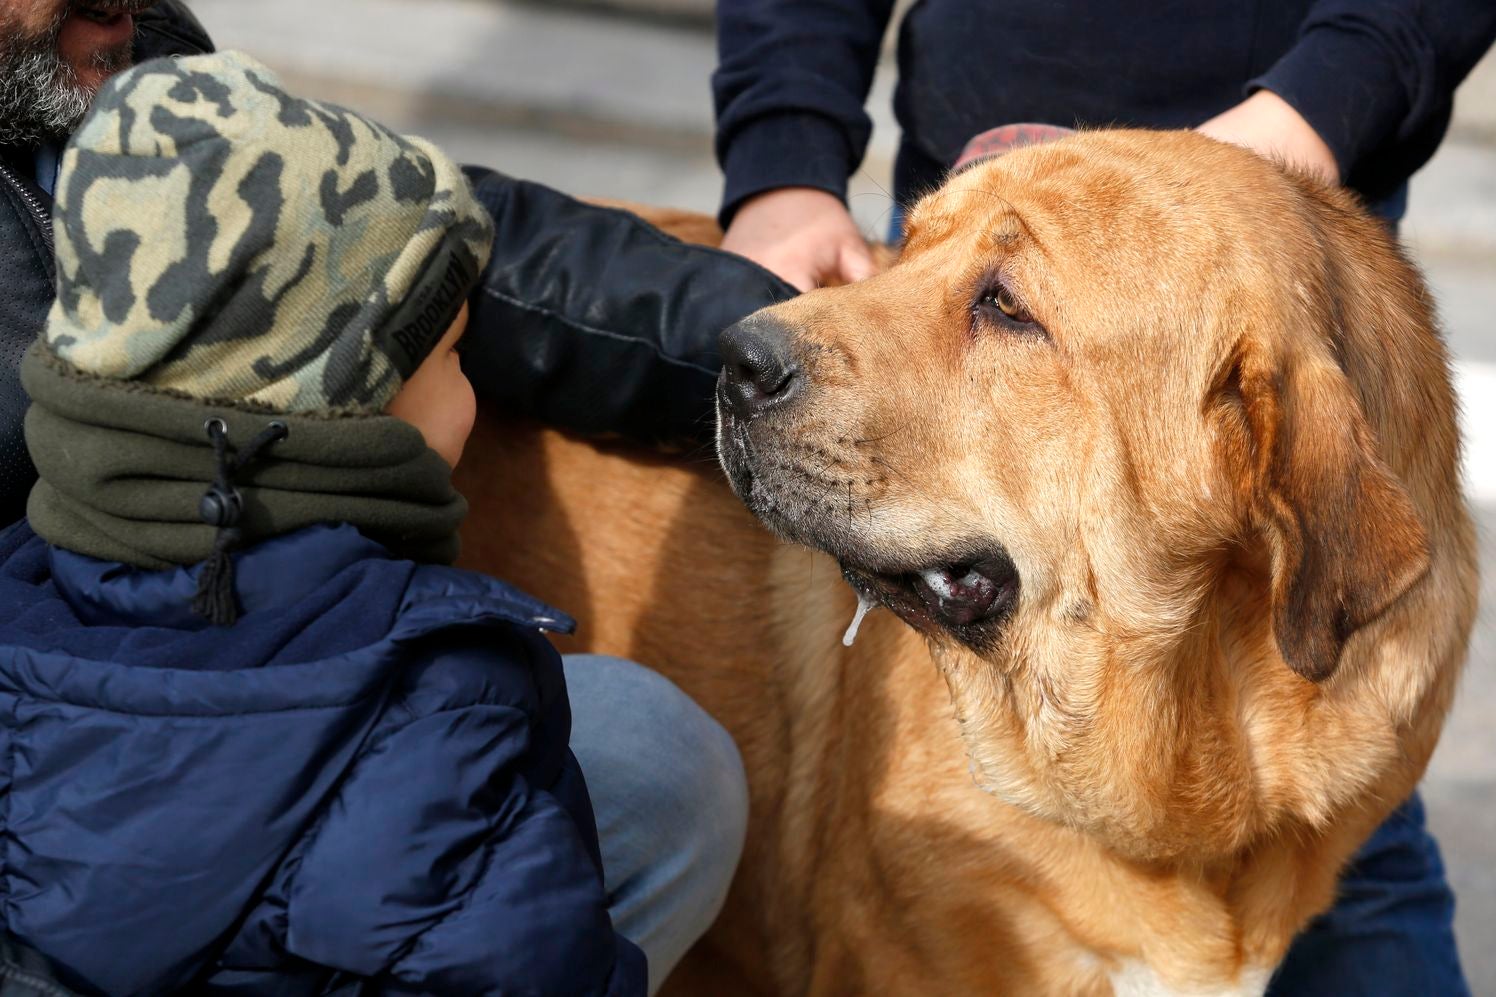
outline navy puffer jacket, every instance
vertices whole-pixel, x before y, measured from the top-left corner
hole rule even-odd
[[[195,582],[187,569],[152,573],[48,548],[23,522],[0,535],[0,926],[52,959],[73,986],[112,994],[241,993],[635,994],[644,992],[644,956],[613,931],[606,908],[594,821],[581,773],[568,747],[570,714],[559,658],[539,631],[570,626],[559,613],[500,583],[468,572],[399,562],[350,527],[314,527],[260,544],[235,558],[243,618],[229,630],[210,628],[189,609]]]

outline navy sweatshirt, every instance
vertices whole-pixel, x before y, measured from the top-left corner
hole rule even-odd
[[[969,137],[997,125],[1024,121],[1074,126],[1194,127],[1262,87],[1279,94],[1311,124],[1334,152],[1346,184],[1373,202],[1393,194],[1432,155],[1449,123],[1453,91],[1496,37],[1496,0],[1252,0],[1236,3],[1165,0],[1105,3],[1100,0],[919,0],[901,26],[895,111],[903,132],[894,191],[902,203],[939,184]],[[894,0],[718,0],[719,68],[712,81],[717,114],[717,154],[726,175],[722,219],[753,194],[782,186],[810,186],[845,197],[847,178],[864,156],[872,124],[863,109]]]

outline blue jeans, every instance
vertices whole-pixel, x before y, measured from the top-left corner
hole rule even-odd
[[[746,837],[748,802],[746,778],[738,752],[729,734],[667,678],[629,661],[593,655],[567,655],[563,659],[573,718],[571,747],[584,773],[595,814],[614,929],[638,945],[647,956],[650,993],[654,993],[690,946],[706,931],[722,907]]]
[[[1298,936],[1268,989],[1270,997],[1303,997],[1332,994],[1342,997],[1468,997],[1469,990],[1463,974],[1453,933],[1454,897],[1448,885],[1437,844],[1426,829],[1423,803],[1416,793],[1375,832],[1342,875],[1336,904]]]

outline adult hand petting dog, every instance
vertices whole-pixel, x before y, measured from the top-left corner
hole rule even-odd
[[[842,201],[830,193],[811,187],[787,187],[767,191],[746,201],[735,215],[724,236],[722,248],[754,260],[803,292],[827,284],[853,283],[872,275],[876,268],[867,243]],[[1324,139],[1289,103],[1272,91],[1263,89],[1200,125],[1196,130],[1215,139],[1250,149],[1265,157],[1277,159],[1328,182],[1340,182],[1340,167]]]
[[[1292,105],[1271,90],[1261,89],[1245,100],[1201,124],[1196,130],[1218,140],[1248,148],[1267,158],[1276,159],[1332,183],[1340,182],[1340,167],[1326,142]]]
[[[788,187],[767,191],[746,201],[736,213],[725,234],[721,247],[757,262],[803,292],[827,284],[853,283],[872,275],[876,269],[868,244],[840,199],[825,191],[807,187]]]

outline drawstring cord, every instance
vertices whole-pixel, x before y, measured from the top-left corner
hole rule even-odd
[[[234,483],[234,476],[248,466],[273,444],[289,436],[287,424],[278,420],[271,422],[237,453],[229,444],[227,424],[217,417],[208,419],[204,427],[215,452],[215,480],[200,500],[199,513],[204,522],[217,528],[212,551],[205,560],[198,579],[198,588],[192,603],[193,610],[216,626],[232,625],[238,619],[238,607],[234,587],[234,568],[231,553],[242,541],[242,533],[238,526],[243,510],[243,498]]]

